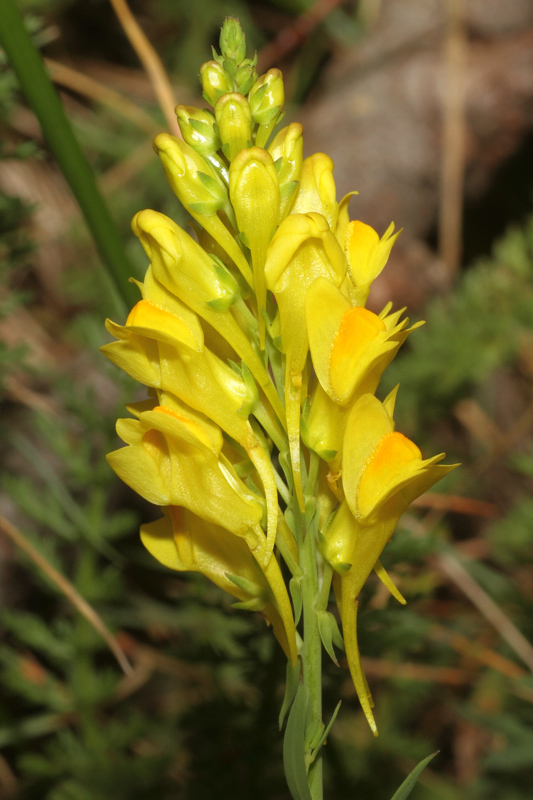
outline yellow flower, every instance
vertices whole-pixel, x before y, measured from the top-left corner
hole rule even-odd
[[[146,548],[156,559],[169,568],[182,571],[193,571],[201,573],[225,591],[238,599],[236,606],[245,609],[261,611],[273,628],[274,633],[286,655],[295,664],[297,656],[295,626],[290,602],[283,577],[276,559],[270,559],[267,567],[262,567],[254,557],[245,542],[219,525],[201,518],[184,507],[170,506],[165,511],[165,518],[141,526],[141,538]]]
[[[261,360],[256,353],[249,338],[239,325],[229,310],[238,293],[235,282],[227,270],[204,251],[191,237],[169,218],[155,211],[145,210],[135,216],[132,223],[133,232],[138,236],[151,262],[147,277],[154,277],[157,282],[163,285],[218,332],[246,364],[259,385],[263,390],[282,424],[284,425],[284,411],[272,382]],[[146,277],[142,289],[144,299],[151,299]]]
[[[239,231],[251,253],[260,337],[260,345],[264,350],[265,342],[265,324],[264,315],[266,308],[266,290],[264,270],[267,248],[279,221],[280,211],[280,193],[277,173],[272,158],[268,152],[258,147],[240,151],[230,164],[229,177],[230,198],[233,206]],[[256,212],[260,206],[261,214]]]
[[[408,319],[399,320],[402,311],[389,315],[390,303],[379,316],[361,306],[353,306],[336,286],[324,278],[317,278],[308,289],[305,300],[307,328],[313,365],[323,388],[336,403],[346,405],[352,400],[355,391],[364,386],[364,392],[374,392],[385,369],[409,334],[422,323],[407,329]]]
[[[206,521],[221,525],[232,533],[245,539],[252,550],[265,547],[265,538],[260,525],[264,509],[259,497],[251,492],[240,480],[231,464],[221,452],[222,440],[220,429],[204,417],[175,403],[175,410],[168,407],[158,406],[151,410],[141,412],[138,419],[122,419],[117,422],[117,433],[127,446],[111,453],[107,457],[111,466],[123,481],[149,502],[162,506],[182,505]]]
[[[272,552],[276,534],[278,506],[276,486],[270,458],[248,422],[248,416],[259,401],[255,386],[238,375],[233,369],[204,346],[202,327],[196,315],[188,309],[180,317],[143,298],[131,311],[125,327],[108,322],[108,329],[119,341],[104,346],[101,351],[126,372],[147,385],[173,394],[193,409],[206,415],[243,446],[261,477],[268,507],[268,554]]]
[[[325,218],[315,212],[307,214],[291,214],[284,219],[271,241],[267,253],[265,268],[266,285],[274,294],[278,304],[281,327],[281,344],[286,356],[285,381],[285,407],[290,450],[297,492],[302,506],[303,502],[300,475],[300,407],[302,380],[302,373],[305,367],[309,346],[305,317],[305,296],[310,285],[317,277],[327,277],[337,286],[341,283],[346,273],[346,261],[340,247]]]
[[[388,260],[393,245],[401,231],[394,232],[394,222],[389,227],[381,238],[372,227],[356,219],[347,225],[345,231],[344,247],[349,267],[349,274],[354,286],[352,297],[353,302],[364,306],[368,296],[371,284],[384,268]]]
[[[268,151],[271,155],[278,173],[281,206],[280,207],[280,220],[286,216],[293,199],[294,193],[297,189],[302,167],[303,140],[302,136],[303,129],[300,123],[292,123],[280,131],[269,146]]]
[[[323,153],[317,153],[304,160],[302,167],[299,185],[291,210],[291,214],[315,212],[323,215],[327,220],[331,230],[335,230],[338,214],[338,204],[336,200],[336,189],[333,174],[334,164],[330,157]]]
[[[415,498],[427,490],[457,465],[439,465],[444,453],[424,460],[418,447],[394,428],[393,413],[395,391],[382,404],[374,395],[364,394],[354,405],[347,418],[342,457],[342,481],[345,498],[323,535],[322,550],[324,557],[339,574],[335,581],[340,585],[339,603],[348,663],[359,698],[372,730],[377,733],[371,709],[372,703],[361,667],[356,630],[357,598],[371,571],[375,569],[394,594],[402,599],[379,562],[382,551],[394,531],[400,517]]]

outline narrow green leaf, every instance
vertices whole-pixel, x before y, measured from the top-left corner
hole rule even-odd
[[[85,157],[74,134],[61,102],[45,70],[42,60],[25,27],[21,16],[12,0],[0,0],[0,42],[21,85],[29,104],[37,117],[51,152],[75,196],[106,269],[102,274],[102,302],[107,304],[106,312],[122,315],[125,311],[121,298],[128,308],[137,301],[137,293],[128,280],[132,272],[121,240],[106,204],[97,186],[94,174]]]
[[[300,680],[301,664],[299,659],[294,667],[289,659],[288,661],[286,671],[286,680],[284,697],[279,717],[279,728],[282,729],[286,714],[287,714],[294,700]]]
[[[319,753],[322,746],[326,740],[333,725],[337,717],[342,701],[339,701],[326,728],[325,729],[312,754],[311,755],[310,764],[314,761]]]
[[[423,759],[411,772],[390,800],[406,800],[410,794],[423,770],[438,753],[439,751],[436,752]]]
[[[306,728],[306,695],[303,683],[299,682],[295,698],[289,715],[284,739],[283,752],[284,767],[287,783],[293,800],[312,800],[308,783],[307,772],[305,764],[305,755],[304,744]]]

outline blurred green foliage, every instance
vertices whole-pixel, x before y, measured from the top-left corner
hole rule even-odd
[[[196,800],[200,798],[276,800],[286,799],[277,720],[284,679],[283,658],[258,618],[231,609],[228,598],[196,577],[164,571],[140,546],[137,530],[154,512],[114,478],[103,456],[117,445],[112,426],[134,386],[96,353],[104,338],[98,285],[94,279],[95,254],[75,219],[65,237],[77,256],[61,279],[61,296],[44,292],[35,273],[32,204],[0,194],[0,317],[16,320],[17,309],[25,309],[48,331],[58,349],[49,365],[27,357],[28,345],[0,343],[0,382],[4,387],[0,432],[4,457],[0,509],[72,584],[113,630],[133,665],[133,675],[123,676],[101,638],[32,562],[6,545],[2,533],[0,748],[0,796],[25,800]],[[417,439],[430,436],[466,466],[447,483],[449,491],[496,504],[498,520],[452,512],[436,520],[420,509],[406,515],[383,557],[409,603],[401,609],[374,584],[366,588],[361,604],[360,641],[376,703],[380,738],[372,739],[349,685],[340,687],[345,701],[325,749],[327,797],[388,800],[414,764],[435,750],[440,750],[411,795],[414,800],[525,800],[531,795],[533,679],[485,620],[439,572],[435,558],[451,547],[468,557],[467,570],[533,640],[533,446],[527,421],[533,394],[533,220],[503,236],[491,257],[466,269],[453,292],[430,303],[423,313],[428,324],[410,339],[409,349],[390,368],[390,385],[401,382],[397,426]],[[159,2],[133,5],[172,72],[191,83],[225,13],[239,13],[253,47],[267,40],[266,20],[289,20],[309,4],[285,2],[262,6],[241,2]],[[39,46],[54,42],[54,24],[75,34],[72,45],[84,48],[96,29],[103,34],[93,52],[138,67],[105,0],[24,0],[28,24]],[[113,112],[78,101],[69,111],[76,131],[101,180],[141,154],[147,136]],[[158,159],[150,158],[121,178],[113,191],[113,206],[139,277],[145,266],[144,254],[128,237],[129,219],[136,210],[149,205],[183,222],[182,211],[164,188]],[[299,100],[332,42],[362,34],[355,3],[333,13],[292,64]],[[14,78],[4,64],[0,77],[1,158],[43,158],[41,147],[9,123],[22,105]],[[522,433],[495,452],[461,424],[456,403],[471,400],[504,432],[523,419]],[[339,692],[339,673],[330,662],[325,667],[326,717],[332,712]],[[19,405],[10,388],[12,380],[35,393]],[[47,401],[36,411],[35,397]]]

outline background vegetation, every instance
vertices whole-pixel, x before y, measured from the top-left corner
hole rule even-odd
[[[117,445],[113,424],[137,388],[99,355],[107,298],[99,278],[98,258],[73,200],[44,143],[39,128],[4,57],[0,79],[0,363],[2,462],[0,509],[0,665],[3,689],[0,705],[0,797],[27,800],[196,800],[200,798],[286,800],[277,717],[284,677],[283,656],[258,618],[231,609],[229,600],[199,578],[166,572],[139,545],[138,526],[155,512],[115,479],[103,456]],[[464,216],[466,251],[478,254],[451,282],[420,297],[414,265],[400,273],[392,299],[416,294],[415,315],[428,321],[391,368],[385,392],[401,381],[398,427],[430,452],[445,451],[465,466],[404,517],[383,558],[409,603],[402,609],[375,583],[364,589],[359,640],[377,709],[380,739],[372,739],[351,687],[330,663],[326,668],[326,698],[332,709],[340,690],[344,703],[325,750],[327,797],[387,800],[416,762],[435,750],[440,750],[411,796],[416,800],[527,800],[533,773],[533,617],[533,216],[531,187],[513,169],[496,173]],[[62,89],[63,104],[115,217],[135,277],[143,274],[146,258],[129,232],[129,219],[139,208],[153,207],[184,223],[185,216],[167,186],[149,139],[166,124],[151,87],[107,0],[26,0],[18,3],[34,41]],[[179,103],[197,101],[197,68],[207,58],[224,14],[239,15],[252,47],[283,65],[293,107],[321,102],[310,90],[343,53],[372,45],[380,4],[279,0],[270,2],[138,0],[131,7],[166,65]],[[510,194],[520,185],[509,228],[495,239],[495,224],[483,224],[479,210],[496,183]],[[81,597],[90,605],[93,625],[72,606]],[[436,236],[430,230],[423,242],[430,252]],[[53,569],[70,582],[59,586]]]

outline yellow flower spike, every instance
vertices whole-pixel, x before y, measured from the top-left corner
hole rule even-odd
[[[350,276],[355,286],[355,295],[358,305],[365,305],[371,284],[384,268],[388,260],[393,245],[401,231],[394,232],[394,222],[389,226],[384,235],[380,238],[374,229],[360,221],[356,220],[349,223],[346,228],[345,239],[345,251],[349,266]]]
[[[175,110],[178,122],[184,141],[196,151],[200,156],[208,157],[215,154],[221,148],[221,143],[220,138],[215,128],[215,118],[213,114],[205,109],[200,109],[193,107],[179,104]]]
[[[166,517],[141,527],[141,538],[148,551],[160,562],[171,569],[199,572],[243,603],[257,600],[257,607],[272,625],[275,635],[288,657],[296,663],[296,645],[294,620],[284,581],[275,558],[266,571],[258,565],[245,542],[220,526],[206,521],[184,508],[172,506],[166,509]]]
[[[219,97],[227,92],[231,92],[233,88],[233,84],[222,66],[215,61],[207,61],[200,68],[200,77],[203,89],[203,93],[204,99],[212,106],[214,107]]]
[[[309,342],[313,365],[323,388],[336,403],[346,405],[352,401],[356,391],[374,393],[383,372],[407,337],[419,324],[407,329],[408,319],[397,322],[401,312],[385,316],[377,315],[361,306],[353,307],[340,290],[324,278],[318,278],[311,284],[306,295],[306,314]]]
[[[258,78],[252,87],[249,94],[249,102],[253,120],[259,125],[255,141],[256,146],[264,148],[271,133],[280,117],[284,102],[284,87],[282,74],[280,70],[274,68]]]
[[[267,286],[275,295],[280,313],[282,346],[286,356],[285,395],[285,407],[291,459],[299,502],[303,509],[303,494],[301,486],[300,453],[300,400],[303,372],[306,362],[309,345],[305,320],[305,295],[311,283],[318,277],[327,277],[338,286],[343,279],[346,271],[346,262],[342,251],[325,218],[317,213],[304,214],[291,214],[283,220],[269,245],[265,267],[265,277]]]
[[[357,595],[351,579],[351,574],[349,573],[345,576],[340,578],[342,599],[341,604],[341,617],[346,656],[352,679],[365,716],[374,736],[378,736],[378,729],[372,712],[373,702],[361,664],[357,635],[357,616],[358,604],[356,599]]]
[[[229,172],[230,184],[230,197],[235,213],[239,230],[245,235],[245,240],[250,250],[252,259],[261,349],[265,347],[265,322],[263,314],[266,308],[266,289],[264,271],[267,247],[278,224],[280,209],[280,194],[277,173],[272,158],[268,152],[258,147],[254,147],[247,150],[242,150],[231,163]],[[261,212],[257,213],[259,207]]]
[[[240,151],[252,145],[252,117],[248,101],[242,94],[235,92],[230,92],[219,97],[214,108],[215,115],[224,155],[231,162]]]
[[[338,214],[338,204],[336,200],[336,189],[333,174],[334,164],[330,157],[323,153],[316,153],[303,161],[298,189],[291,208],[291,214],[315,212],[323,215],[327,219],[330,229],[335,232]]]
[[[138,420],[124,420],[117,422],[117,432],[131,444],[107,455],[108,462],[121,479],[135,491],[150,502],[163,506],[176,505],[184,506],[205,520],[221,525],[234,534],[245,538],[251,549],[259,547],[264,551],[265,538],[260,526],[263,511],[261,502],[245,486],[228,463],[220,458],[207,428],[201,428],[197,418],[158,409],[141,413]]]
[[[169,184],[180,201],[193,218],[216,240],[234,262],[249,286],[253,286],[253,277],[246,258],[231,233],[217,215],[217,211],[223,209],[231,220],[232,213],[226,188],[209,163],[184,142],[167,134],[159,134],[154,141],[154,148],[161,160]]]
[[[286,423],[284,409],[269,376],[246,335],[228,309],[234,296],[233,290],[226,285],[226,277],[218,274],[212,260],[188,234],[166,216],[157,212],[148,210],[137,213],[132,222],[133,233],[138,236],[151,261],[153,274],[161,284],[178,297],[207,322],[224,338],[247,365],[259,385],[265,393],[283,427]]]
[[[298,123],[292,123],[280,131],[269,146],[268,150],[278,171],[278,178],[280,190],[280,220],[284,219],[291,205],[299,181],[303,158],[303,126]]]

